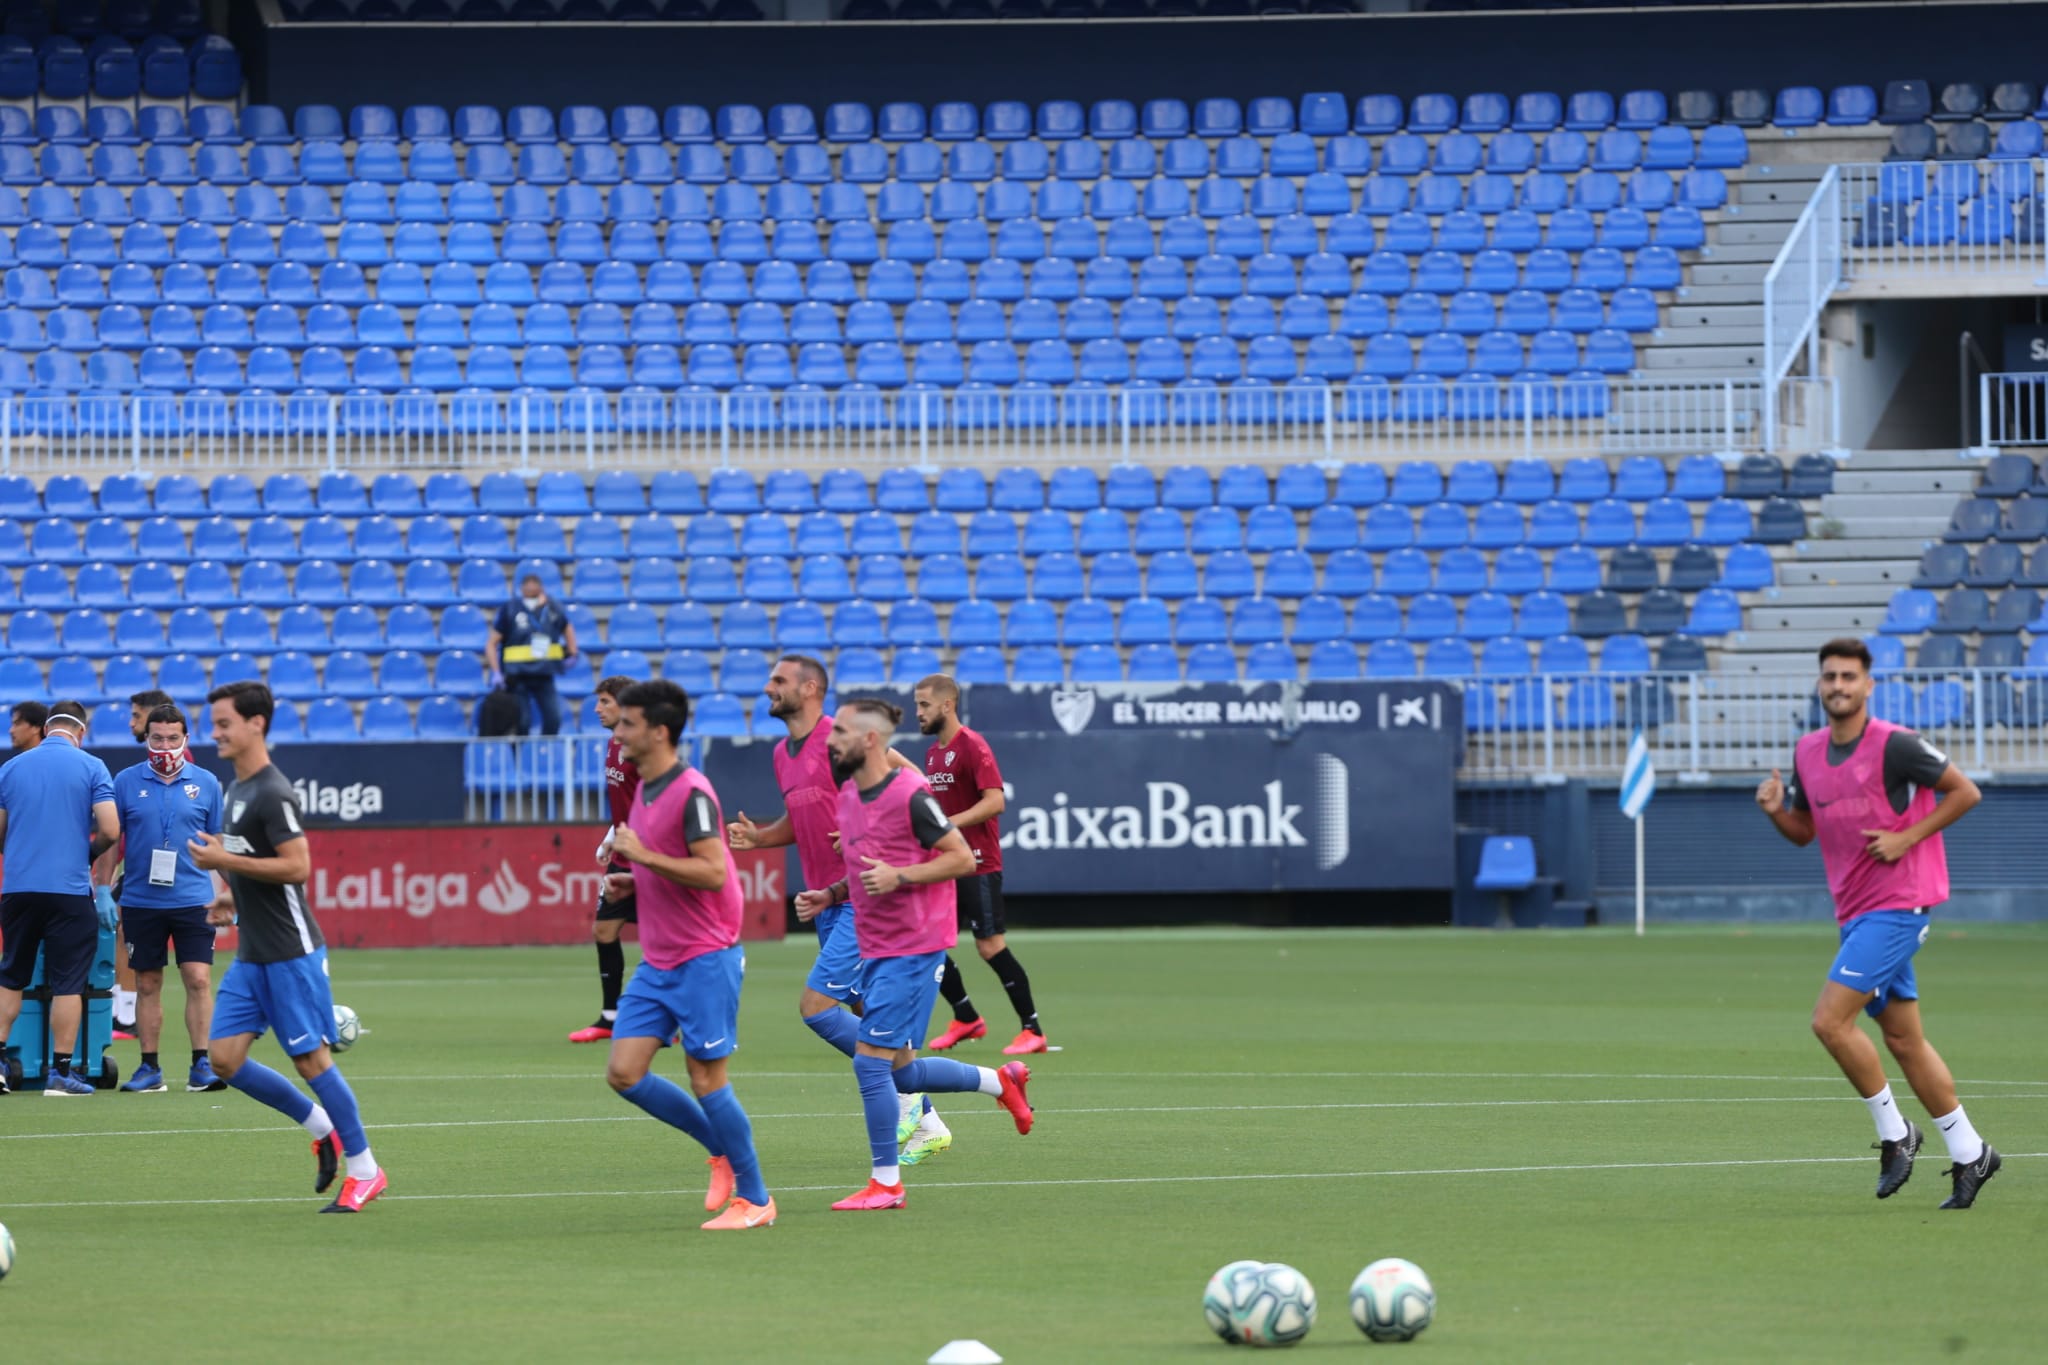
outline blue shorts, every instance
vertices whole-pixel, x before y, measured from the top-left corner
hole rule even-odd
[[[821,911],[813,920],[818,939],[818,955],[806,982],[808,989],[844,1003],[860,998],[862,963],[858,948],[853,907],[849,901]]]
[[[744,965],[744,950],[737,946],[695,957],[672,969],[660,969],[645,960],[636,968],[620,1000],[613,1038],[669,1038],[680,1031],[686,1054],[702,1062],[728,1057],[737,1047],[737,1020]]]
[[[334,1012],[327,968],[327,952],[324,946],[307,955],[274,963],[255,963],[238,959],[231,965],[216,993],[210,1038],[217,1041],[245,1034],[261,1035],[268,1029],[275,1029],[284,1052],[293,1057],[303,1056],[334,1040]]]
[[[1894,1000],[1915,1000],[1919,998],[1911,960],[1932,926],[1928,916],[1907,911],[1875,911],[1857,915],[1840,927],[1840,949],[1826,977],[1853,990],[1875,992],[1864,1011],[1875,1019]]]
[[[134,971],[161,971],[166,967],[173,944],[179,964],[209,964],[214,960],[216,931],[207,921],[208,907],[156,908],[123,905],[120,910],[121,923],[128,946],[128,966]]]
[[[920,955],[875,960],[864,963],[862,982],[863,1009],[857,1041],[884,1049],[921,1046],[937,998],[946,956],[944,950]]]

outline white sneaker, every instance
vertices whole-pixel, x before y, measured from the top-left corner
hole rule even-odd
[[[924,1114],[905,1144],[899,1158],[900,1164],[906,1166],[917,1165],[952,1146],[953,1135],[935,1110]]]
[[[899,1146],[907,1141],[917,1127],[922,1110],[924,1098],[923,1094],[898,1094],[899,1110],[896,1134]]]

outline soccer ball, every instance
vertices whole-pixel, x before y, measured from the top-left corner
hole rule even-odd
[[[1213,1276],[1204,1297],[1204,1314],[1211,1328],[1226,1341],[1264,1347],[1291,1345],[1306,1336],[1315,1319],[1315,1295],[1312,1285],[1300,1272],[1285,1264],[1238,1261],[1224,1267]]]
[[[1408,1341],[1432,1324],[1436,1298],[1430,1280],[1421,1268],[1402,1258],[1383,1258],[1363,1268],[1350,1289],[1351,1314],[1359,1329],[1376,1342]]]
[[[351,1008],[344,1005],[336,1005],[333,1010],[334,1018],[334,1040],[330,1050],[335,1053],[347,1052],[357,1041],[361,1032],[359,1017]]]
[[[1234,1320],[1240,1305],[1249,1302],[1257,1283],[1257,1273],[1264,1263],[1254,1260],[1238,1260],[1227,1264],[1212,1275],[1204,1291],[1203,1312],[1209,1327],[1226,1342],[1236,1345],[1242,1341]]]
[[[5,1225],[0,1223],[0,1279],[4,1279],[11,1270],[14,1258],[15,1247],[12,1237]]]

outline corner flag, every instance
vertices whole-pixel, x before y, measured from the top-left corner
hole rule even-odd
[[[1632,820],[1638,819],[1654,794],[1656,785],[1656,773],[1650,758],[1644,733],[1639,729],[1635,733],[1628,748],[1620,793],[1620,808],[1625,817]]]

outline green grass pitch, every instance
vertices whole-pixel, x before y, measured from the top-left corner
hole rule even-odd
[[[981,1338],[1015,1363],[1222,1360],[1198,1308],[1207,1275],[1239,1256],[1291,1262],[1317,1285],[1321,1315],[1299,1352],[1451,1361],[2033,1361],[2048,1330],[2048,929],[1938,927],[1918,961],[1931,1038],[1950,1060],[1975,1123],[2009,1158],[1972,1212],[1938,1213],[1947,1161],[1936,1133],[1902,1194],[1877,1203],[1871,1123],[1806,1027],[1834,937],[1828,928],[1502,934],[1427,931],[1022,933],[1016,939],[1060,1054],[1034,1059],[1037,1131],[1021,1138],[985,1097],[949,1097],[956,1147],[910,1174],[907,1211],[849,1216],[826,1208],[865,1179],[866,1153],[850,1072],[795,1017],[808,944],[752,945],[735,1079],[782,1211],[775,1229],[727,1237],[699,1232],[704,1167],[697,1147],[608,1093],[601,1049],[562,1041],[594,1013],[594,957],[586,948],[337,953],[334,990],[370,1031],[344,1061],[392,1188],[360,1218],[316,1217],[309,1155],[298,1131],[237,1093],[0,1099],[0,1215],[19,1243],[15,1271],[0,1287],[0,1360],[920,1362],[950,1338]],[[1370,1345],[1349,1322],[1345,1291],[1358,1268],[1384,1254],[1416,1260],[1440,1292],[1436,1326],[1407,1346]],[[972,960],[962,963],[993,1034],[957,1054],[987,1064],[1014,1026],[995,980]],[[173,986],[167,1062],[185,1045]]]

